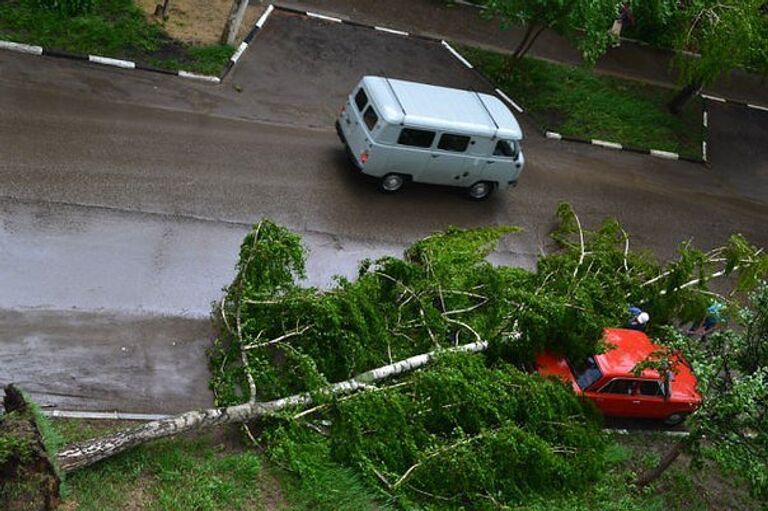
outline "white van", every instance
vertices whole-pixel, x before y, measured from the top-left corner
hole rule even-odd
[[[495,189],[515,186],[525,163],[520,144],[522,132],[516,118],[498,98],[487,94],[366,75],[350,94],[336,121],[336,128],[350,158],[363,173],[380,179],[380,190],[394,193],[409,181],[446,185],[465,188],[469,197],[477,200],[487,198]]]

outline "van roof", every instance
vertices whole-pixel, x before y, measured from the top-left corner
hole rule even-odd
[[[388,123],[491,137],[518,140],[522,139],[522,132],[516,118],[498,97],[482,93],[375,76],[365,76],[361,82],[378,108],[379,114]]]

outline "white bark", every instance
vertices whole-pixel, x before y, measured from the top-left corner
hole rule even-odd
[[[164,419],[154,421],[104,437],[68,446],[58,453],[57,457],[60,468],[66,473],[92,464],[143,443],[193,430],[197,430],[230,423],[242,423],[292,407],[307,406],[313,403],[313,397],[308,393],[303,393],[267,402],[250,402],[229,407],[192,411]],[[371,383],[415,370],[425,365],[434,358],[438,351],[434,351],[418,355],[362,373],[354,378],[330,385],[322,391],[330,395],[342,395],[372,388]],[[488,344],[485,340],[442,350],[439,352],[479,352],[487,349]]]

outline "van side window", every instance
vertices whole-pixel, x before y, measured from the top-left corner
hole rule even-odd
[[[400,133],[398,140],[398,144],[419,147],[429,147],[431,146],[435,136],[435,132],[431,131],[408,128],[403,128]]]
[[[358,111],[362,112],[368,102],[367,95],[362,87],[355,96],[355,101]]]
[[[442,135],[438,144],[438,148],[446,151],[463,152],[466,150],[470,141],[470,137],[461,135],[449,134],[446,133]]]
[[[372,131],[376,125],[378,121],[378,116],[372,106],[369,106],[363,115],[363,119],[369,131]]]
[[[518,152],[517,145],[515,142],[504,140],[499,140],[494,150],[493,154],[494,156],[511,157],[517,157]]]

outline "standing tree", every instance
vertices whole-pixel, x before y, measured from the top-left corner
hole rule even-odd
[[[736,68],[748,65],[758,52],[765,21],[760,9],[764,0],[691,0],[683,3],[681,14],[682,26],[676,29],[675,48],[678,52],[674,62],[680,74],[680,80],[684,85],[667,106],[674,113],[679,113],[688,101],[700,92],[702,88],[715,82],[718,78]],[[675,0],[667,0],[677,4]]]
[[[617,2],[610,0],[593,0],[589,1],[571,0],[487,0],[485,14],[499,19],[503,30],[518,25],[525,27],[525,32],[515,51],[507,60],[507,66],[509,70],[524,57],[544,30],[550,29],[573,40],[587,63],[593,64],[607,49],[611,41],[609,29],[617,13]]]
[[[736,311],[737,328],[713,334],[705,340],[683,336],[677,331],[669,330],[665,338],[670,354],[681,350],[697,375],[703,404],[688,420],[689,435],[674,444],[656,467],[640,476],[637,482],[641,487],[655,481],[684,452],[688,452],[699,465],[704,459],[711,459],[749,480],[756,493],[768,496],[768,283],[763,282],[750,297],[748,306]],[[663,356],[645,365],[660,368],[670,366],[670,357]]]

